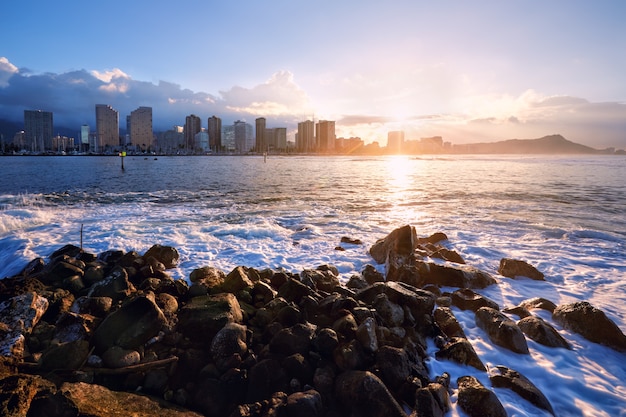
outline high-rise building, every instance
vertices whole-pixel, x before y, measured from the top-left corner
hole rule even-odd
[[[235,147],[237,152],[244,153],[251,151],[255,146],[255,144],[252,132],[252,126],[246,122],[238,120],[234,123],[235,143]]]
[[[333,121],[320,120],[316,125],[316,131],[317,147],[320,152],[333,152],[335,149],[335,122]]]
[[[298,131],[296,137],[296,150],[299,152],[310,152],[314,151],[316,147],[315,140],[315,125],[313,121],[309,120],[298,123]]]
[[[404,131],[390,131],[388,133],[387,148],[388,152],[393,153],[400,153],[403,151],[404,139]]]
[[[281,151],[286,151],[287,149],[287,128],[283,127],[274,128],[275,149]]]
[[[152,115],[152,107],[140,107],[130,113],[130,123],[129,130],[131,143],[136,146],[149,147],[153,144]]]
[[[24,136],[25,146],[30,150],[36,152],[43,152],[47,150],[52,150],[53,146],[52,142],[53,136],[53,113],[39,110],[24,110]]]
[[[96,129],[97,139],[96,143],[97,149],[94,149],[95,152],[102,152],[107,150],[107,148],[114,148],[120,146],[119,131],[119,113],[109,105],[99,104],[96,107]]]
[[[221,118],[214,116],[208,118],[207,130],[209,138],[209,145],[211,150],[215,152],[219,152],[222,147],[222,127]]]
[[[266,134],[266,119],[262,117],[256,119],[256,129],[255,133],[256,137],[255,146],[257,152],[263,152],[267,151],[268,145]]]
[[[187,151],[193,153],[196,147],[195,140],[195,135],[201,131],[201,118],[193,114],[192,114],[186,117],[184,129],[184,144]]]
[[[236,152],[235,131],[235,125],[225,125],[222,130],[222,145],[224,149],[228,152]]]

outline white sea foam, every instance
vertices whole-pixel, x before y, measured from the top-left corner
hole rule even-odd
[[[118,173],[115,158],[46,158],[50,181],[35,186],[27,181],[37,161],[7,158],[7,172],[16,172],[11,190],[0,187],[0,277],[16,274],[34,257],[45,257],[65,243],[80,244],[82,224],[84,249],[96,253],[111,249],[143,252],[156,243],[175,246],[181,254],[180,266],[171,272],[174,278],[187,278],[193,269],[210,264],[227,272],[240,265],[297,272],[326,263],[337,266],[344,282],[373,262],[367,251],[372,244],[398,226],[413,224],[422,237],[441,230],[449,236],[448,247],[459,252],[468,263],[498,277],[499,284],[477,291],[507,308],[540,295],[558,304],[584,300],[603,310],[626,333],[626,220],[622,211],[626,205],[625,166],[620,160],[597,158],[564,159],[560,158],[458,157],[442,159],[378,158],[269,158],[265,165],[260,158],[223,158],[161,158],[157,161],[128,160],[125,173]],[[559,416],[626,416],[626,356],[557,326],[544,311],[533,312],[553,324],[572,345],[573,350],[547,348],[529,340],[530,355],[514,354],[492,344],[474,321],[474,313],[453,309],[482,361],[489,366],[504,365],[521,372],[543,391]],[[501,278],[496,272],[502,257],[527,260],[545,274],[546,281]],[[434,358],[435,344],[429,340],[431,376],[449,372],[455,389],[458,376],[473,375],[490,387],[486,373]],[[495,390],[511,416],[548,415],[506,389]],[[64,172],[71,161],[75,177],[53,176],[54,171]],[[340,243],[343,236],[361,239],[362,245]],[[592,184],[581,173],[587,165],[595,174]],[[461,416],[453,391],[451,416]],[[600,198],[594,185],[602,186]]]

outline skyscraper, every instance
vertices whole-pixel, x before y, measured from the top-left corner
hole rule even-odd
[[[298,130],[296,138],[296,148],[298,152],[311,152],[315,150],[315,125],[313,121],[309,120],[298,123]]]
[[[25,146],[30,150],[36,152],[42,152],[52,149],[53,127],[53,116],[52,112],[47,112],[39,110],[24,110],[24,136]]]
[[[246,122],[238,120],[234,123],[235,143],[236,151],[242,153],[248,152],[252,150],[255,146],[254,141],[252,134],[252,126]]]
[[[95,152],[101,152],[106,151],[106,148],[112,148],[120,146],[119,137],[119,113],[109,105],[99,104],[96,107],[96,123],[97,145],[97,149],[94,149]]]
[[[184,145],[187,151],[193,153],[196,147],[195,140],[195,135],[201,131],[201,121],[200,117],[196,116],[194,113],[186,117],[184,129]]]
[[[255,133],[256,137],[255,147],[257,152],[263,152],[267,151],[268,146],[266,134],[266,119],[262,117],[256,119],[256,129]]]
[[[214,116],[208,118],[207,130],[209,137],[209,145],[211,150],[215,152],[219,152],[222,147],[222,127],[221,118]]]
[[[150,147],[153,141],[152,118],[152,107],[140,107],[130,113],[130,140],[133,145],[144,147]]]
[[[333,152],[335,149],[335,122],[333,121],[320,120],[316,125],[316,129],[317,147],[320,152]]]

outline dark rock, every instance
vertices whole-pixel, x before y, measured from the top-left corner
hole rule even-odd
[[[402,384],[406,382],[411,375],[411,366],[409,358],[405,350],[389,346],[381,346],[376,355],[376,363],[379,375],[381,379],[392,392],[398,390]]]
[[[208,266],[195,269],[191,272],[189,279],[191,283],[199,283],[210,289],[221,286],[226,278],[226,274],[218,268]]]
[[[357,415],[363,417],[378,417],[382,416],[391,417],[407,417],[402,408],[389,391],[383,382],[375,375],[368,371],[349,370],[344,372],[337,376],[335,383],[335,393],[338,403],[345,411],[347,415]]]
[[[109,297],[115,302],[123,300],[132,294],[135,290],[135,289],[128,279],[128,275],[125,269],[121,267],[116,267],[101,281],[99,281],[91,286],[88,295],[90,297]]]
[[[439,383],[429,383],[428,386],[417,389],[415,395],[415,406],[411,417],[444,417],[446,412],[450,411],[450,401],[448,392],[446,387]]]
[[[536,342],[549,347],[557,347],[571,349],[571,347],[567,341],[548,323],[538,317],[532,316],[528,316],[517,322],[518,327],[522,330],[525,335]]]
[[[524,301],[519,305],[522,307],[528,309],[543,309],[551,312],[551,313],[555,311],[556,306],[553,302],[544,298],[539,297],[535,297]]]
[[[269,345],[270,351],[288,356],[295,353],[299,353],[303,354],[308,353],[315,331],[315,326],[308,324],[296,324],[294,326],[280,330],[271,340]]]
[[[102,358],[104,365],[109,368],[122,368],[134,365],[139,363],[141,359],[139,352],[131,349],[125,349],[118,346],[112,346],[103,353]]]
[[[458,398],[457,403],[464,412],[470,417],[507,417],[507,413],[495,393],[482,385],[475,377],[469,376],[464,376],[457,379],[458,389]]]
[[[523,333],[515,323],[505,315],[499,311],[488,307],[481,307],[475,313],[476,324],[487,333],[490,339],[496,344],[517,353],[528,354],[529,352],[526,340]]]
[[[56,386],[51,382],[41,377],[21,374],[7,376],[0,380],[0,415],[10,417],[25,417],[27,416],[33,400],[35,397],[56,392]]]
[[[487,370],[484,365],[476,353],[471,344],[467,339],[453,337],[442,345],[435,355],[436,359],[444,359],[451,360],[458,363],[471,366],[479,370],[483,371]]]
[[[499,311],[499,305],[495,302],[479,294],[468,288],[464,288],[455,291],[451,294],[452,304],[453,305],[463,310],[471,310],[475,312],[482,307],[489,307]]]
[[[99,385],[77,382],[79,383],[66,383],[62,385],[60,391],[78,408],[80,416],[100,417],[123,416],[146,417],[156,416],[165,417],[203,417],[199,414],[177,407],[165,401],[143,395],[123,392],[116,392]]]
[[[378,351],[379,345],[377,337],[377,327],[376,322],[371,316],[361,322],[356,331],[356,338],[366,352],[371,353],[375,353]]]
[[[299,303],[303,297],[312,296],[316,293],[313,290],[298,280],[291,278],[282,284],[278,290],[278,296],[283,298],[290,302]]]
[[[527,277],[534,280],[544,280],[544,274],[539,271],[533,266],[524,261],[506,258],[502,258],[500,262],[498,273],[503,276],[511,278],[522,277]]]
[[[25,341],[25,337],[29,335],[47,310],[49,304],[47,299],[32,292],[30,292],[12,298],[0,303],[0,323],[3,323],[7,329],[0,332],[0,356],[22,359],[24,355]]]
[[[461,255],[455,251],[442,247],[441,247],[429,254],[431,258],[436,258],[445,260],[454,263],[465,264],[465,262]]]
[[[249,403],[268,399],[274,392],[283,392],[287,391],[289,382],[286,374],[279,362],[273,359],[264,359],[257,363],[250,369],[249,376],[249,386],[245,401]]]
[[[60,392],[43,391],[37,393],[31,402],[27,417],[79,417],[79,409],[64,393]]]
[[[426,238],[418,238],[417,242],[420,244],[427,244],[425,243],[435,244],[445,240],[449,240],[446,234],[442,232],[437,232]]]
[[[418,261],[416,265],[419,266],[421,285],[434,284],[440,286],[463,288],[480,289],[496,283],[496,280],[489,274],[474,267],[466,265],[450,264],[441,264],[430,262]]]
[[[335,349],[339,345],[339,340],[336,331],[331,328],[322,328],[318,333],[313,342],[320,354],[330,357]]]
[[[297,392],[288,396],[286,405],[284,410],[285,412],[285,417],[319,417],[323,416],[323,404],[321,394],[317,391],[312,389],[302,392]]]
[[[515,315],[517,316],[521,319],[532,316],[532,315],[529,310],[524,307],[520,306],[514,306],[516,307],[511,307],[503,309],[502,312],[509,314]]]
[[[254,285],[252,281],[248,276],[247,269],[242,266],[238,266],[229,273],[224,280],[224,282],[218,287],[219,291],[224,292],[235,294],[242,290],[253,286]]]
[[[537,407],[545,410],[555,415],[554,411],[550,403],[543,393],[529,380],[524,376],[518,372],[503,366],[497,366],[489,369],[489,377],[492,384],[495,388],[506,388],[511,390]]]
[[[388,256],[407,256],[413,253],[417,245],[417,235],[414,227],[406,224],[405,226],[395,229],[384,238],[377,240],[370,249],[370,254],[377,263],[381,264],[387,262]]]
[[[360,290],[368,286],[369,285],[366,280],[362,277],[360,276],[355,275],[351,276],[346,284],[346,287],[351,289],[354,290]]]
[[[114,264],[121,260],[124,255],[124,252],[120,250],[108,250],[98,254],[97,259],[99,261],[105,264]]]
[[[175,248],[168,246],[156,245],[152,246],[143,256],[146,261],[149,257],[153,257],[164,265],[168,269],[174,268],[178,265],[179,259],[179,253]]]
[[[366,359],[363,348],[361,346],[356,340],[352,339],[352,340],[341,342],[333,352],[333,359],[336,366],[341,370],[363,369],[366,364]]]
[[[144,296],[140,296],[129,301],[121,306],[121,308],[110,314],[106,318],[95,331],[92,337],[92,343],[96,346],[96,351],[102,353],[111,347],[116,345],[126,349],[136,349],[144,344],[150,339],[156,335],[166,323],[165,315],[152,299]]]
[[[378,271],[374,266],[367,264],[361,273],[366,282],[371,285],[377,282],[384,282],[385,278],[383,274]]]
[[[281,365],[285,370],[289,378],[295,378],[301,383],[307,384],[312,383],[313,375],[313,369],[308,361],[301,353],[297,353],[292,355],[288,356],[282,361]]]
[[[160,293],[155,296],[155,301],[158,307],[162,310],[164,314],[169,315],[173,315],[178,311],[179,305],[177,299],[173,295],[166,293]]]
[[[255,306],[258,302],[261,306],[268,303],[273,300],[277,296],[277,292],[267,283],[263,281],[256,281],[251,291],[252,300]]]
[[[84,273],[82,269],[66,261],[58,261],[57,263],[52,263],[45,268],[49,271],[41,276],[41,280],[46,284],[51,284],[60,283],[64,280],[68,278],[73,276],[77,276],[82,277]]]
[[[351,340],[355,338],[356,333],[358,326],[354,317],[351,313],[342,316],[333,323],[332,327],[337,333],[341,341],[342,340]]]
[[[238,355],[239,357],[243,357],[247,350],[246,337],[247,339],[247,329],[245,326],[235,323],[228,323],[216,334],[211,343],[210,350],[211,355],[216,365],[221,371],[225,371],[228,367],[222,366],[234,355]]]
[[[87,314],[102,318],[106,316],[111,310],[113,300],[109,297],[88,297],[84,296],[76,299],[71,306],[70,311],[77,314]]]
[[[356,245],[360,245],[364,243],[359,239],[344,236],[340,238],[341,243],[346,243]]]
[[[589,340],[596,343],[602,344],[622,352],[626,352],[626,336],[615,323],[602,311],[594,307],[589,302],[577,302],[572,304],[560,305],[553,311],[553,319],[562,326],[567,329],[578,333]]]
[[[457,337],[462,338],[466,337],[464,332],[460,324],[455,317],[451,309],[447,307],[439,307],[434,310],[433,317],[436,323],[439,328],[447,338]]]
[[[403,325],[405,317],[403,308],[399,305],[390,301],[387,295],[383,293],[378,295],[374,300],[372,306],[383,321],[383,325],[390,327],[398,327]]]
[[[328,293],[332,292],[335,288],[340,286],[340,281],[336,274],[329,270],[325,271],[321,270],[308,270],[306,269],[301,272],[301,279],[304,283],[305,281],[310,280],[314,283],[315,287],[318,291],[323,291]]]
[[[18,276],[25,277],[36,274],[44,270],[45,262],[43,258],[35,258],[28,263],[18,275]]]
[[[228,323],[237,323],[241,324],[243,321],[243,314],[239,302],[233,294],[227,293],[211,295],[196,297],[192,298],[184,307],[179,310],[178,317],[179,321],[178,328],[184,335],[192,340],[204,343],[208,345],[219,330]]]

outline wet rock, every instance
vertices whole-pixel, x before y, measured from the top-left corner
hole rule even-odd
[[[471,344],[467,339],[454,337],[447,341],[441,343],[439,352],[438,350],[435,355],[437,359],[444,359],[451,360],[458,363],[471,366],[479,370],[483,371],[487,370],[484,365],[476,353]]]
[[[130,366],[137,364],[141,361],[141,357],[138,351],[130,349],[125,349],[118,346],[112,346],[103,353],[102,357],[103,363],[106,367],[111,368],[122,368]]]
[[[509,314],[515,315],[519,317],[521,319],[532,316],[532,314],[529,310],[524,307],[520,306],[516,306],[514,307],[509,307],[502,310],[502,312]]]
[[[446,337],[449,338],[455,337],[464,338],[466,337],[464,332],[459,322],[458,322],[451,309],[447,307],[437,307],[432,314],[436,324]]]
[[[460,254],[453,250],[448,249],[443,247],[440,247],[428,255],[432,258],[436,258],[455,263],[462,264],[466,263]]]
[[[370,254],[375,261],[380,264],[385,263],[390,255],[395,256],[407,256],[413,253],[413,252],[417,246],[417,236],[414,226],[406,225],[394,230],[385,237],[376,241],[370,249]]]
[[[233,294],[227,293],[211,295],[196,297],[192,298],[186,305],[179,310],[178,319],[179,319],[178,328],[189,339],[204,343],[208,345],[216,334],[222,328],[228,323],[237,323],[241,324],[243,321],[243,314],[239,302]]]
[[[91,286],[88,295],[90,297],[109,297],[115,302],[120,301],[131,295],[135,290],[134,286],[129,282],[128,275],[125,269],[120,267],[115,267],[103,280],[96,283]]]
[[[545,346],[571,349],[571,347],[567,341],[548,323],[538,317],[530,316],[524,318],[517,322],[518,326],[526,336],[538,343],[539,343]]]
[[[504,366],[497,366],[489,369],[489,377],[492,384],[495,388],[506,388],[511,390],[537,407],[545,410],[555,415],[554,411],[550,403],[543,393],[529,380],[523,375],[516,371],[510,369]]]
[[[556,306],[553,302],[544,298],[539,297],[535,297],[524,301],[519,305],[522,307],[528,309],[543,309],[548,311],[552,313],[555,310]]]
[[[361,276],[356,275],[352,275],[346,284],[346,287],[355,291],[360,290],[368,286],[369,285],[365,279]]]
[[[297,392],[292,394],[287,397],[287,402],[284,410],[287,417],[319,417],[323,416],[323,404],[321,394],[317,391],[312,389],[302,392]]]
[[[379,375],[381,379],[390,390],[395,391],[399,389],[401,385],[407,381],[411,375],[411,366],[409,358],[405,350],[388,346],[381,346],[376,355],[376,363],[379,370]]]
[[[471,310],[475,312],[482,307],[489,307],[499,311],[499,305],[495,302],[479,294],[468,288],[457,290],[451,294],[452,305],[453,305],[463,310]]]
[[[361,273],[366,282],[371,285],[377,282],[384,282],[385,278],[383,274],[378,271],[374,266],[367,264]]]
[[[224,282],[218,287],[219,291],[224,292],[235,294],[242,290],[253,286],[254,285],[248,276],[247,269],[242,266],[238,266],[229,273],[224,280]]]
[[[243,357],[247,350],[246,337],[247,339],[247,329],[245,326],[235,323],[228,323],[216,334],[211,343],[210,350],[211,355],[219,370],[225,371],[229,367],[224,365],[229,364],[229,358],[235,355]]]
[[[499,311],[488,307],[482,307],[475,313],[476,324],[487,333],[493,343],[517,353],[528,354],[529,352],[526,340],[523,333],[515,323],[505,315]]]
[[[73,276],[82,277],[84,273],[83,269],[69,262],[68,258],[61,258],[65,260],[58,259],[56,262],[51,263],[46,266],[47,273],[44,273],[41,277],[42,282],[49,284],[62,283],[66,279]]]
[[[112,391],[100,385],[80,383],[64,383],[59,390],[78,408],[80,416],[100,417],[121,416],[148,417],[156,416],[165,417],[203,417],[200,414],[177,407],[165,401],[152,397],[130,393]]]
[[[271,301],[277,296],[277,292],[267,283],[263,281],[256,281],[252,289],[251,293],[253,305],[257,305],[261,306],[265,305]]]
[[[9,299],[0,303],[0,322],[6,326],[6,331],[0,331],[0,356],[9,357],[20,359],[24,356],[25,342],[25,337],[30,334],[46,311],[49,304],[47,299],[33,292],[29,292]]]
[[[164,265],[168,269],[175,268],[178,264],[180,256],[178,252],[175,248],[168,246],[164,246],[157,244],[153,246],[144,254],[143,258],[147,260],[148,258],[153,257]]]
[[[432,284],[451,287],[477,289],[481,289],[496,283],[496,280],[489,274],[474,267],[466,265],[450,264],[441,264],[430,262],[419,261],[420,281],[420,286]]]
[[[415,403],[414,410],[410,417],[444,417],[446,413],[450,410],[450,401],[448,391],[444,385],[434,382],[436,383],[430,383],[425,387],[417,389],[415,395]]]
[[[457,379],[458,389],[458,398],[457,403],[464,412],[470,417],[507,417],[507,413],[495,393],[482,385],[475,377],[469,376],[464,376]]]
[[[345,411],[349,415],[358,415],[364,417],[378,417],[382,416],[391,417],[406,417],[406,414],[382,381],[375,375],[368,371],[349,370],[344,372],[337,376],[335,383],[335,393],[338,403]]]
[[[424,238],[425,237],[418,238],[417,242],[421,245],[429,243],[432,244],[436,244],[445,240],[449,240],[446,234],[442,232],[435,232],[435,233],[429,236]]]
[[[310,288],[298,280],[292,278],[288,278],[285,283],[281,285],[278,291],[278,297],[282,297],[289,302],[293,302],[297,304],[306,296],[312,296],[316,295],[314,291]]]
[[[366,352],[371,353],[375,353],[378,351],[379,345],[377,337],[377,327],[376,322],[371,316],[361,322],[356,331],[356,338]]]
[[[308,280],[312,281],[318,291],[323,291],[329,293],[333,291],[336,288],[340,286],[340,281],[336,274],[329,270],[306,270],[306,269],[300,273],[302,282],[306,282]]]
[[[249,386],[246,398],[246,402],[252,402],[261,401],[270,397],[272,393],[279,392],[284,392],[288,390],[288,377],[278,361],[271,359],[264,359],[257,363],[250,369],[249,376]]]
[[[534,280],[544,280],[544,274],[539,271],[533,266],[524,261],[515,259],[503,258],[500,262],[498,272],[500,275],[511,278],[522,277],[527,277]]]
[[[577,302],[572,304],[560,305],[553,311],[553,319],[562,326],[567,329],[578,333],[590,341],[608,346],[618,351],[626,352],[626,336],[614,322],[602,311],[594,307],[589,302]]]
[[[210,289],[217,287],[223,284],[226,277],[226,274],[218,268],[208,266],[195,269],[190,273],[189,279],[191,283],[198,283]]]
[[[144,296],[140,296],[133,299],[122,305],[122,307],[109,315],[104,320],[93,333],[92,342],[96,346],[96,351],[102,353],[112,346],[116,345],[126,349],[136,349],[144,344],[150,339],[158,334],[159,330],[166,324],[166,318],[161,310],[152,299]]]

